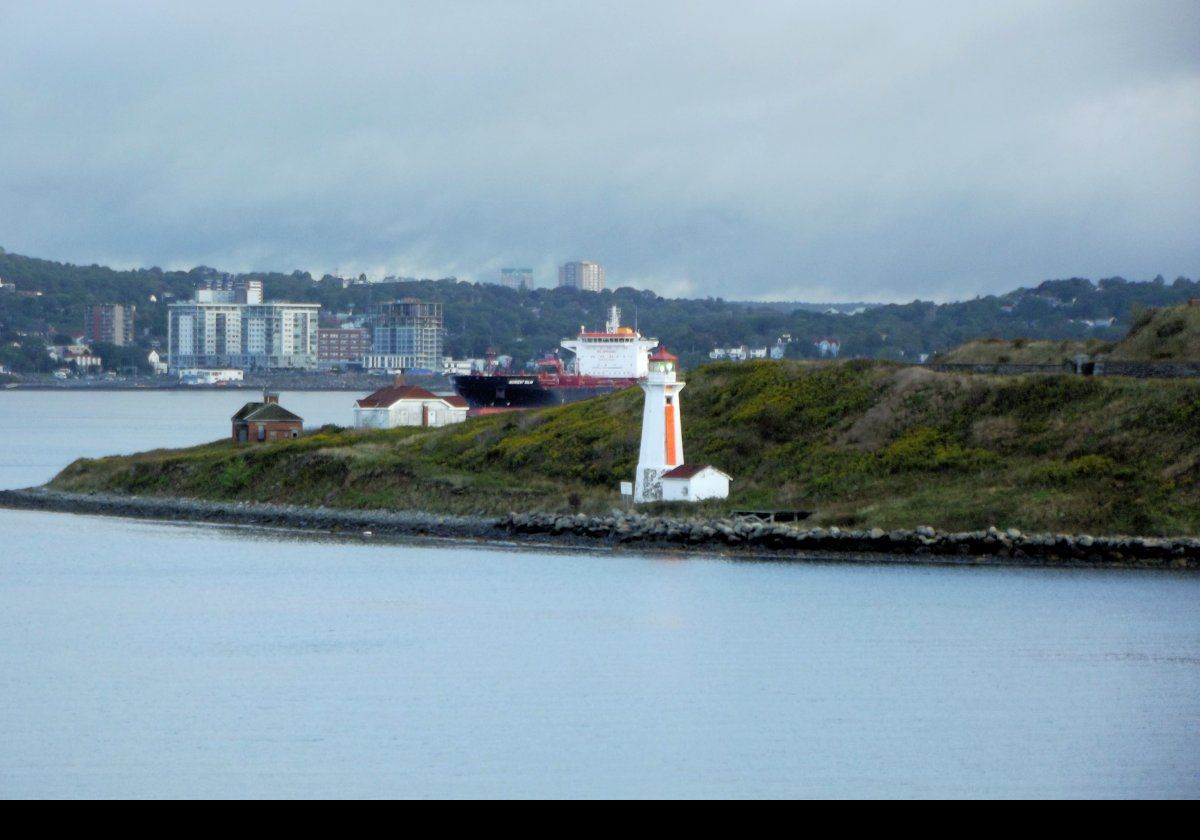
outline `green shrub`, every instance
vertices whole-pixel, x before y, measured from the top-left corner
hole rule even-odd
[[[1053,485],[1062,485],[1078,482],[1119,481],[1134,477],[1134,471],[1119,465],[1112,459],[1106,456],[1095,454],[1089,454],[1067,461],[1055,461],[1040,466],[1034,470],[1034,479]]]
[[[1186,329],[1186,323],[1181,319],[1173,319],[1159,326],[1155,331],[1157,336],[1164,339],[1180,334]]]
[[[994,463],[998,460],[996,454],[987,450],[965,447],[948,437],[942,432],[930,427],[917,427],[909,431],[878,453],[878,461],[887,472],[976,469]]]
[[[220,487],[224,492],[232,495],[249,486],[253,473],[249,465],[241,458],[236,458],[229,461],[220,475],[218,482]]]
[[[994,413],[1011,413],[1021,419],[1030,420],[1057,414],[1074,404],[1089,400],[1101,392],[1103,386],[1093,378],[1062,375],[1032,375],[1021,377],[997,389],[993,401]]]

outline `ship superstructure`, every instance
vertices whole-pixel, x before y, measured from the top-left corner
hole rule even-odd
[[[562,339],[561,347],[575,353],[574,372],[582,376],[636,380],[646,376],[648,371],[648,354],[659,344],[657,339],[643,337],[634,329],[620,324],[621,309],[615,306],[609,309],[605,332],[588,332],[582,325],[576,339]]]
[[[511,373],[497,370],[491,365],[486,370],[454,378],[455,389],[475,409],[527,408],[572,402],[630,387],[648,374],[648,354],[658,343],[657,339],[644,337],[634,329],[620,324],[620,308],[610,307],[604,332],[589,332],[583,326],[575,339],[564,339],[560,346],[574,354],[574,360],[568,365],[555,355],[538,360],[535,372]]]

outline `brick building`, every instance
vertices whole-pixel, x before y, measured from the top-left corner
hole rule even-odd
[[[317,330],[318,348],[318,362],[322,364],[331,364],[353,362],[359,362],[371,349],[371,332],[365,328],[321,328]]]
[[[240,443],[253,442],[262,443],[299,437],[303,429],[302,418],[278,404],[278,394],[264,393],[262,402],[248,402],[232,418],[232,439]]]
[[[117,304],[93,304],[85,307],[84,340],[88,344],[97,342],[125,346],[133,344],[136,306]]]

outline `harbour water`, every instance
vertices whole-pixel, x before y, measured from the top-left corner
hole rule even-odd
[[[720,558],[527,550],[494,546],[301,539],[268,532],[0,509],[0,796],[1200,796],[1200,576],[1187,573],[731,562]],[[246,394],[172,392],[80,394],[0,392],[0,485],[38,484],[75,458],[220,438]],[[283,402],[313,424],[349,421],[351,394],[283,394]]]

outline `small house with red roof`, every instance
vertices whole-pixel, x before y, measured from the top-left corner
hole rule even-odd
[[[462,397],[437,395],[421,387],[405,385],[402,378],[397,378],[396,382],[356,401],[355,410],[355,428],[392,428],[402,426],[438,427],[462,422],[467,418],[468,404]]]
[[[233,440],[240,443],[263,443],[279,440],[297,438],[303,432],[303,421],[301,417],[279,405],[278,394],[265,392],[262,401],[249,402],[231,418]]]
[[[697,502],[714,498],[723,499],[729,496],[730,476],[710,465],[704,464],[685,464],[665,472],[661,477],[663,501],[684,501]]]

